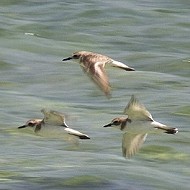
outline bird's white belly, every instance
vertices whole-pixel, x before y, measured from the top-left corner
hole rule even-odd
[[[68,134],[64,129],[65,129],[65,128],[61,126],[57,126],[45,125],[46,126],[42,126],[41,130],[37,131],[37,134],[44,137],[53,138],[57,138],[62,139],[66,141],[69,141],[74,143],[78,143],[78,138],[76,136]]]
[[[153,133],[160,133],[161,131],[155,128],[154,123],[155,122],[143,121],[134,121],[128,124],[127,125],[126,131],[132,133],[138,134],[142,133],[140,134]]]

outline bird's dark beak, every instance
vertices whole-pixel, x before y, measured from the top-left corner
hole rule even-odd
[[[22,125],[24,126],[19,126],[18,129],[26,128],[28,126],[26,125]]]
[[[67,61],[73,59],[72,57],[67,57],[69,58],[65,58],[61,61]]]
[[[112,127],[112,123],[109,123],[109,124],[102,126],[105,127]]]

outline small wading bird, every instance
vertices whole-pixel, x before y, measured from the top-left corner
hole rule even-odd
[[[63,114],[56,111],[51,110],[49,111],[45,109],[43,109],[40,111],[44,114],[44,118],[42,119],[32,119],[26,122],[26,124],[22,126],[18,127],[20,129],[28,127],[32,128],[34,131],[36,133],[42,136],[49,137],[58,138],[62,138],[76,144],[78,144],[78,139],[90,139],[90,137],[89,136],[78,131],[73,129],[69,128],[65,122],[65,118]]]
[[[134,69],[120,62],[114,60],[104,55],[99,54],[91,52],[85,51],[81,51],[73,53],[73,55],[67,58],[65,58],[61,61],[74,60],[78,61],[83,70],[99,87],[105,94],[109,99],[110,95],[110,85],[107,74],[106,73],[104,68],[106,64],[108,64],[114,67],[117,67],[123,69],[127,71],[134,71]]]
[[[128,115],[128,117],[122,117],[113,119],[110,123],[104,126],[105,127],[115,127],[119,129],[124,132],[122,142],[122,148],[123,156],[129,158],[135,154],[146,139],[148,133],[160,133],[175,134],[179,131],[178,130],[177,128],[172,128],[160,123],[155,121],[152,117],[152,116],[146,108],[136,99],[134,95],[133,94],[127,106],[124,111],[124,113]]]

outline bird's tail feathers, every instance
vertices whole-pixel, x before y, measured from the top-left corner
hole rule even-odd
[[[113,67],[117,67],[123,69],[127,71],[135,71],[135,69],[128,66],[123,63],[122,63],[118,61],[113,60],[111,64]]]
[[[173,128],[165,126],[163,127],[156,127],[154,128],[160,129],[164,131],[164,133],[170,134],[174,134],[178,133],[178,129],[177,128]]]

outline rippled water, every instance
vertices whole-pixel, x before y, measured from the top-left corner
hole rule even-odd
[[[51,1],[1,0],[0,5],[0,37],[1,41],[0,52],[1,57],[0,64],[0,144],[1,148],[0,161],[0,189],[85,189],[130,189],[134,190],[151,189],[189,189],[190,139],[189,135],[190,111],[190,58],[189,54],[190,46],[189,1],[174,0],[142,1],[137,0],[102,1]],[[114,129],[106,129],[101,127],[115,117],[122,115],[124,109],[132,94],[136,95],[146,106],[156,120],[174,127],[178,127],[180,132],[176,135],[149,135],[140,152],[128,161],[121,156],[121,143],[122,133]],[[135,68],[137,72],[127,72],[113,68],[107,68],[112,86],[112,97],[109,101],[84,74],[79,66],[73,62],[63,63],[61,58],[68,57],[73,51],[84,50],[102,53]],[[68,114],[68,125],[89,135],[91,140],[81,141],[80,145],[77,147],[59,139],[51,139],[38,136],[27,130],[20,130],[16,128],[30,118],[42,118],[41,108],[53,109]]]

